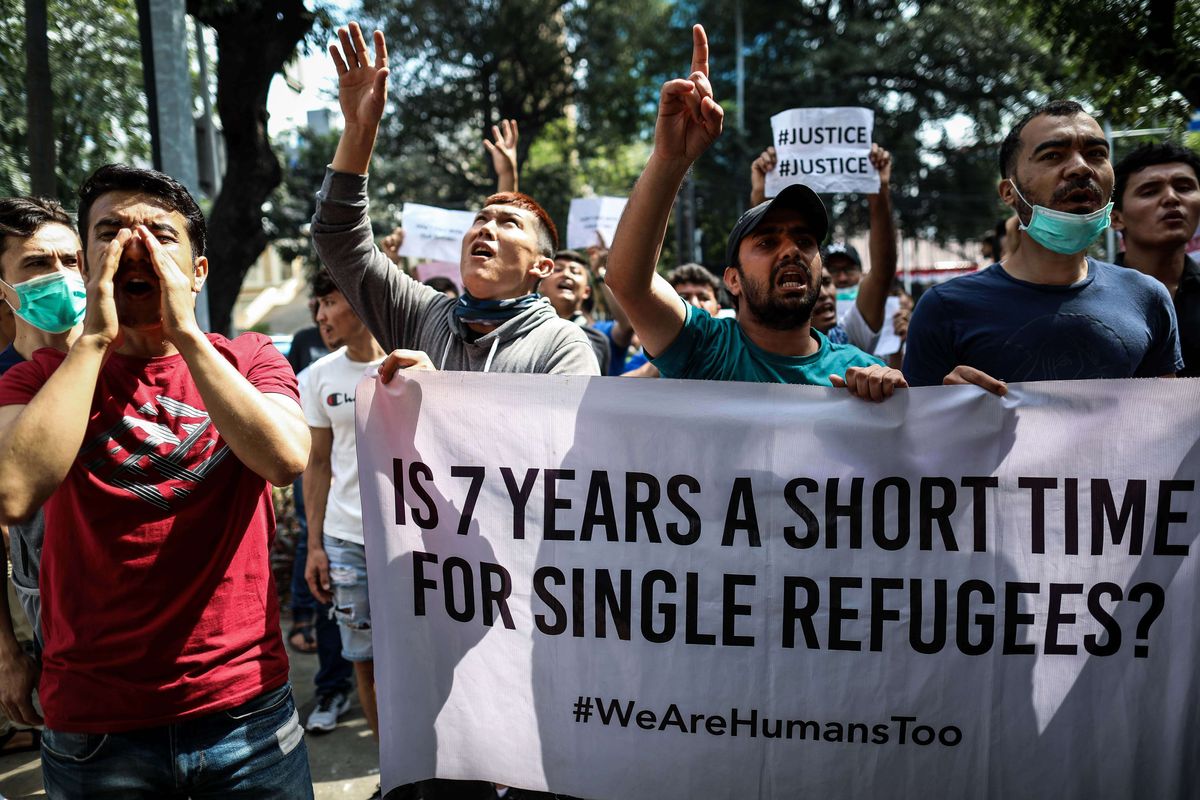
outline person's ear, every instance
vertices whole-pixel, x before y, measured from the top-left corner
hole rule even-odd
[[[528,275],[535,278],[535,283],[540,281],[550,275],[554,267],[554,261],[548,257],[542,256],[529,268]]]
[[[1114,207],[1110,216],[1110,227],[1114,230],[1122,233],[1125,229],[1122,212]]]
[[[735,297],[740,297],[741,291],[741,276],[740,271],[735,267],[731,266],[726,268],[723,276],[725,285],[730,294]]]
[[[199,293],[205,284],[209,270],[207,258],[202,256],[196,259],[194,263],[192,288],[194,293]]]
[[[1016,212],[1018,211],[1018,199],[1012,179],[1005,178],[1000,181],[997,188],[999,196],[1004,203]]]

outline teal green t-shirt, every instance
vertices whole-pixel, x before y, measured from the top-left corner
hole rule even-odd
[[[663,354],[652,360],[664,377],[673,378],[818,385],[830,386],[829,375],[844,376],[848,368],[883,364],[882,360],[848,344],[834,344],[817,330],[811,332],[820,344],[817,353],[802,357],[778,355],[765,350],[752,343],[733,318],[714,318],[704,311],[689,304],[684,325],[677,338]]]

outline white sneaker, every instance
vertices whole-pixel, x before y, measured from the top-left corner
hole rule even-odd
[[[310,715],[305,726],[306,730],[310,732],[331,732],[336,728],[339,717],[348,710],[351,700],[348,694],[340,692],[336,692],[319,698],[317,706]]]

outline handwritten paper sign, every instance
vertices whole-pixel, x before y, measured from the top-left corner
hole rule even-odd
[[[567,238],[567,246],[572,249],[584,249],[602,244],[606,246],[611,244],[618,222],[628,199],[621,197],[592,197],[590,198],[576,198],[571,201],[569,212]]]
[[[399,255],[458,263],[461,258],[462,239],[471,226],[475,216],[474,212],[445,209],[413,203],[405,203],[402,210],[405,239],[399,251]]]
[[[872,141],[874,111],[870,109],[853,107],[791,109],[772,116],[773,143],[776,149],[777,161],[775,169],[766,174],[766,196],[774,196],[787,185],[802,183],[820,193],[838,192],[875,193],[879,191],[879,174],[868,158]]]

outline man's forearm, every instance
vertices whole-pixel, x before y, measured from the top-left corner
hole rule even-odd
[[[62,363],[11,423],[0,434],[0,485],[5,488],[0,494],[0,521],[7,523],[25,519],[47,500],[66,476],[82,445],[99,375],[108,346],[92,337],[81,337],[72,347]]]
[[[303,470],[308,458],[309,432],[297,405],[294,411],[268,397],[257,389],[201,334],[177,343],[212,421],[236,457],[256,473],[277,486],[284,486],[292,482]]]
[[[324,521],[332,478],[331,463],[327,460],[312,460],[305,469],[302,483],[305,508],[307,518],[309,551],[323,550],[323,533]]]
[[[869,240],[868,244],[871,269],[861,282],[856,302],[859,312],[872,331],[879,331],[885,322],[883,316],[884,308],[897,267],[897,250],[896,232],[889,186],[882,186],[879,194],[868,196],[870,224]]]
[[[331,165],[334,170],[360,175],[368,173],[379,126],[375,126],[346,126],[341,135]]]
[[[642,294],[649,292],[664,238],[673,202],[689,166],[687,162],[662,160],[652,155],[631,193],[617,229],[609,254],[606,281],[620,302],[623,297]]]

